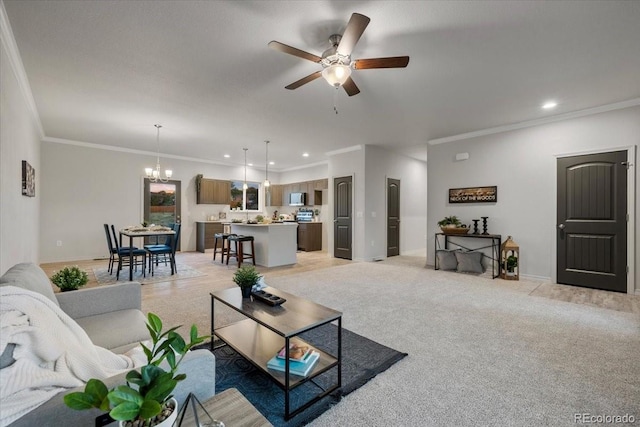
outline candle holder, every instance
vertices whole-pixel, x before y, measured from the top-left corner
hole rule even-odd
[[[473,219],[474,226],[474,230],[472,234],[478,235],[479,233],[478,227],[479,219]]]
[[[487,230],[487,221],[488,217],[484,216],[486,217],[481,217],[483,222],[483,231],[482,235],[487,235],[489,234]]]

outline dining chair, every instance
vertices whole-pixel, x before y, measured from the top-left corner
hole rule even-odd
[[[110,230],[109,229],[109,225],[105,223],[104,227],[108,248],[109,254],[109,258],[108,271],[111,276],[115,263],[118,257],[118,251],[125,252],[128,256],[129,247],[121,247],[117,249],[113,242]],[[134,250],[139,249],[134,246],[133,248]],[[116,243],[118,242],[116,239]]]
[[[146,277],[146,259],[147,253],[144,249],[140,249],[134,246],[130,247],[120,247],[114,225],[112,223],[111,228],[113,236],[113,240],[118,258],[118,266],[116,275],[116,279],[119,280],[119,274],[123,266],[128,266],[137,270],[138,265],[142,266],[143,277]],[[129,265],[130,261],[130,252],[133,252],[133,265]]]
[[[173,232],[174,230],[176,234],[167,236],[167,240],[164,245],[146,245],[145,249],[149,255],[149,270],[152,276],[154,275],[154,266],[158,265],[160,256],[164,257],[165,266],[168,258],[172,269],[172,274],[177,273],[177,267],[175,259],[175,254],[180,235],[181,223],[176,223],[172,225]]]

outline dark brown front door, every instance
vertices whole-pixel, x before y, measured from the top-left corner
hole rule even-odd
[[[334,192],[335,196],[334,211],[334,257],[352,260],[352,176],[334,178]]]
[[[400,251],[399,249],[400,245],[400,180],[388,178],[387,183],[387,257],[398,256]]]
[[[570,157],[558,159],[557,240],[557,282],[573,285],[622,292],[626,292],[627,272],[627,151],[614,152]]]

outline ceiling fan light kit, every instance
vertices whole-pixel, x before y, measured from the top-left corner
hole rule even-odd
[[[330,85],[337,88],[343,85],[351,75],[351,70],[348,66],[340,64],[335,64],[325,68],[322,72],[322,76],[328,83]]]
[[[319,64],[323,67],[323,71],[317,71],[285,87],[286,89],[293,90],[322,76],[331,86],[336,88],[343,87],[348,96],[353,96],[361,92],[351,77],[352,70],[383,68],[403,68],[407,66],[409,61],[409,56],[382,58],[376,58],[360,60],[351,60],[351,53],[370,21],[370,18],[358,13],[353,13],[343,34],[334,34],[329,37],[331,47],[324,51],[321,57],[276,41],[271,41],[268,45],[273,49],[305,59]]]

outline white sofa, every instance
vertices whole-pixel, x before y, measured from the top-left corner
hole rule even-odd
[[[49,279],[41,268],[34,263],[16,264],[0,278],[0,286],[15,286],[42,294],[54,302],[83,328],[94,344],[108,349],[116,353],[124,353],[142,341],[149,339],[145,316],[141,310],[141,285],[137,282],[131,282],[83,289],[61,293],[54,293]],[[187,375],[186,379],[178,384],[174,394],[179,403],[184,401],[189,392],[194,392],[202,402],[215,394],[215,358],[209,350],[194,350],[187,355],[181,364],[179,370]],[[98,410],[75,411],[69,408],[63,403],[63,396],[69,392],[83,389],[79,388],[59,393],[45,403],[10,424],[12,427],[57,425],[74,426],[87,426],[95,424],[95,418],[103,413]],[[14,361],[12,355],[14,346],[10,344],[0,356],[0,378],[4,367],[10,366]],[[125,373],[103,380],[110,387],[125,383]]]

